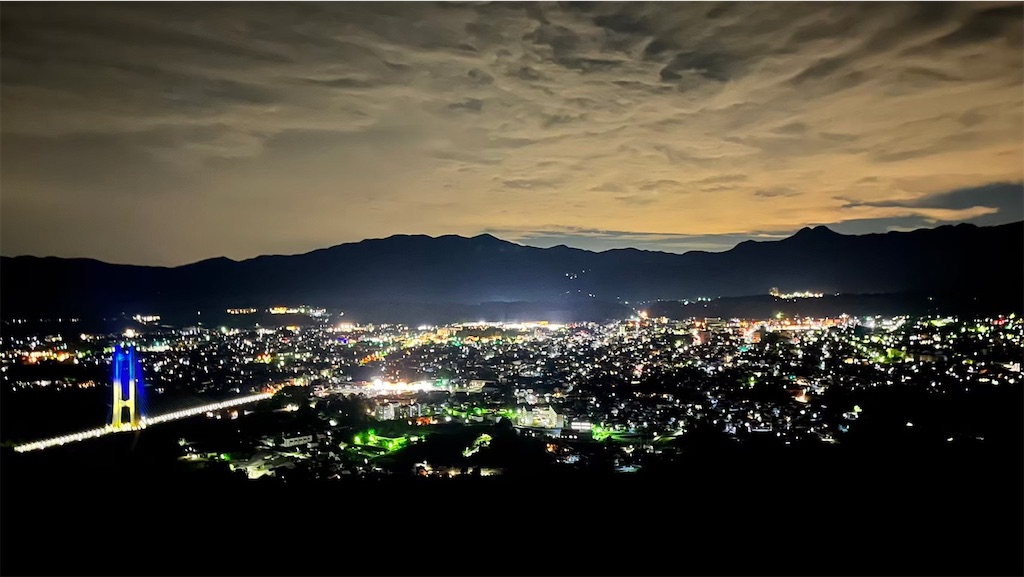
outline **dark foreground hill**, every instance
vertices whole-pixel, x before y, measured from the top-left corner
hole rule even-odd
[[[694,430],[682,439],[676,458],[652,458],[636,473],[611,473],[608,468],[577,469],[527,456],[534,449],[546,455],[541,439],[507,445],[516,450],[498,453],[505,474],[485,477],[419,478],[406,471],[370,478],[317,479],[297,474],[246,480],[219,460],[204,465],[181,460],[177,439],[205,426],[188,420],[36,452],[20,453],[0,446],[0,548],[0,575],[451,575],[818,575],[1021,575],[1024,565],[1019,546],[1024,538],[1024,431],[1020,420],[1021,388],[996,388],[948,396],[880,389],[866,397],[864,416],[836,443],[731,442],[726,435]],[[945,432],[950,427],[973,433],[950,442]],[[910,415],[916,426],[903,425]]]
[[[841,235],[825,227],[806,228],[781,241],[746,241],[723,253],[695,251],[679,254],[626,249],[593,252],[561,246],[544,249],[519,245],[488,236],[397,236],[342,245],[293,256],[263,256],[242,261],[219,258],[173,268],[117,265],[86,259],[7,257],[0,259],[0,309],[6,319],[18,315],[63,315],[221,311],[226,308],[305,304],[365,313],[403,311],[398,316],[422,317],[441,310],[444,317],[505,316],[563,311],[567,317],[612,317],[639,301],[763,295],[771,289],[851,294],[914,293],[1020,306],[1024,272],[1024,222],[991,227],[961,225],[882,234]]]
[[[504,476],[447,480],[385,479],[293,484],[178,475],[126,466],[36,471],[26,475],[4,474],[3,569],[7,575],[812,575],[1020,575],[1022,527],[1019,459],[1011,451],[904,451],[878,447],[861,450],[832,449],[760,456],[727,453],[696,459],[667,477]],[[39,556],[40,542],[50,543],[53,553]]]

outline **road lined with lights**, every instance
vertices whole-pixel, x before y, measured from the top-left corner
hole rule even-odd
[[[274,393],[261,393],[204,405],[151,417],[142,417],[139,425],[131,430],[140,430],[152,425],[197,415],[210,411],[214,411],[271,398]],[[114,429],[111,425],[103,427],[23,444],[14,447],[16,452],[22,452],[45,449],[51,447],[98,437],[127,429]]]

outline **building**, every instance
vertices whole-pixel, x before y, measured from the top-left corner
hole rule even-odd
[[[396,418],[396,413],[397,403],[383,403],[377,405],[375,409],[375,418],[380,421],[393,420]]]
[[[582,432],[591,432],[593,428],[592,423],[588,421],[576,420],[574,419],[569,422],[569,428],[575,431]]]
[[[516,423],[517,428],[526,430],[533,434],[542,434],[546,435],[559,436],[564,425],[564,420],[563,416],[558,414],[549,406],[542,406],[531,409],[521,407],[517,410]]]
[[[313,435],[303,435],[288,437],[283,437],[279,446],[285,448],[306,445],[313,442]]]

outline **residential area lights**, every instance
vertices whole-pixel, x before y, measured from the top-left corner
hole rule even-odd
[[[818,292],[804,291],[800,291],[789,293],[780,293],[778,289],[773,287],[769,292],[771,296],[782,299],[812,298],[822,298],[825,294]]]
[[[857,396],[875,391],[913,391],[937,396],[1021,386],[1022,322],[1014,315],[983,318],[846,316],[825,318],[691,319],[641,318],[604,323],[479,323],[437,326],[335,324],[225,331],[202,327],[179,329],[147,324],[133,337],[141,356],[150,400],[182,394],[217,395],[236,399],[146,418],[144,425],[206,413],[214,416],[236,404],[272,399],[284,414],[307,415],[303,431],[281,431],[276,456],[245,461],[253,474],[265,474],[296,459],[328,459],[317,474],[372,474],[378,456],[399,452],[432,436],[439,427],[488,427],[504,422],[518,434],[548,438],[552,457],[569,466],[584,466],[591,451],[578,443],[597,443],[626,472],[642,466],[646,459],[670,456],[677,441],[708,429],[740,444],[764,437],[779,443],[839,443],[876,409]],[[3,387],[18,390],[77,383],[25,380],[24,373],[5,370],[23,364],[109,366],[109,351],[124,335],[112,334],[82,338],[3,337],[0,362]],[[18,446],[25,451],[107,434],[98,429]],[[468,460],[486,454],[492,444],[482,442],[465,446]],[[906,421],[921,431],[918,417]],[[230,416],[244,421],[245,411]]]

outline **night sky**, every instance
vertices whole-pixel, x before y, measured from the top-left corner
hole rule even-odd
[[[560,244],[598,250],[626,246],[680,252],[693,249],[724,250],[747,238],[780,238],[808,225],[825,224],[843,233],[883,232],[962,222],[996,224],[1024,219],[1024,47],[1021,3],[443,3],[3,3],[1,14],[0,249],[3,255],[90,257],[117,263],[178,265],[219,255],[239,259],[265,254],[290,254],[389,234],[490,234],[536,247]]]

